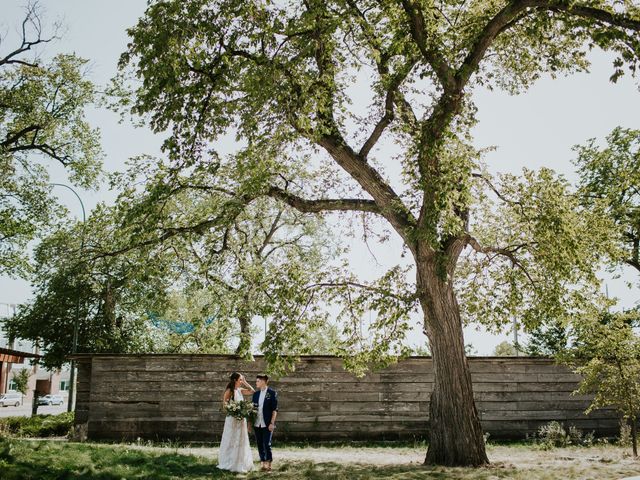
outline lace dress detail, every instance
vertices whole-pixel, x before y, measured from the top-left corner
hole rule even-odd
[[[253,457],[249,441],[247,422],[245,418],[241,420],[228,416],[225,419],[223,432],[219,450],[218,463],[217,468],[234,472],[247,472],[253,470]],[[238,401],[244,398],[239,388],[234,391],[234,400]]]

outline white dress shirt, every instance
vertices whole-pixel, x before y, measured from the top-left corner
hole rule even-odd
[[[260,391],[258,403],[258,412],[255,424],[256,427],[262,427],[264,428],[268,425],[266,425],[263,413],[263,409],[265,397],[266,397],[267,389],[265,388]]]

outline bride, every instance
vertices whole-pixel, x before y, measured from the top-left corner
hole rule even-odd
[[[253,457],[249,442],[247,423],[246,419],[239,419],[226,415],[220,447],[217,468],[234,472],[247,472],[253,469]],[[223,394],[223,411],[225,406],[231,399],[239,401],[244,399],[243,395],[251,395],[254,391],[253,387],[247,383],[244,376],[235,372],[230,375],[230,380]]]

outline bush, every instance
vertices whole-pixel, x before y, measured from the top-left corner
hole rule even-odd
[[[567,445],[567,434],[562,425],[558,421],[553,421],[541,426],[538,430],[538,440],[541,445],[546,448],[563,447]]]
[[[631,426],[624,418],[620,422],[620,431],[617,443],[619,446],[626,447],[630,447],[632,444],[632,437]]]
[[[559,447],[566,447],[571,445],[582,446],[591,446],[594,442],[594,433],[592,432],[585,434],[579,429],[573,425],[569,426],[568,431],[564,428],[562,424],[556,421],[552,421],[547,424],[540,427],[537,435],[539,444],[545,449],[549,449]]]
[[[585,434],[579,429],[574,425],[570,425],[568,431],[567,436],[568,440],[567,445],[586,446],[590,446],[594,444],[595,439],[595,435],[593,431]]]
[[[56,415],[38,415],[30,417],[8,417],[0,419],[0,434],[24,437],[35,437],[64,436],[68,435],[73,425],[74,416],[72,411]]]

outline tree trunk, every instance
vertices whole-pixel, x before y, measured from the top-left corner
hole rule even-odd
[[[244,356],[251,351],[251,339],[250,328],[251,322],[249,317],[245,313],[239,314],[240,333],[239,338],[239,342],[236,348],[235,353],[237,355]]]
[[[632,447],[633,451],[634,458],[638,456],[637,449],[637,418],[633,417],[631,420]]]
[[[418,263],[418,284],[421,305],[425,320],[425,331],[429,339],[432,353],[434,377],[434,388],[431,396],[429,418],[430,426],[429,445],[424,464],[434,465],[459,466],[479,466],[489,463],[486,453],[482,429],[473,396],[471,377],[465,352],[462,326],[459,309],[451,282],[442,280],[436,269],[436,263],[434,259]]]

